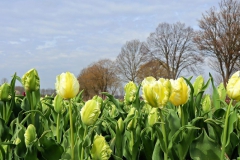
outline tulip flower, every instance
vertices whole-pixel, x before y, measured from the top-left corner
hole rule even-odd
[[[210,111],[211,107],[211,101],[210,94],[209,96],[208,94],[204,96],[202,103],[202,109],[204,113],[206,113]]]
[[[152,127],[155,123],[159,121],[159,118],[157,108],[152,108],[148,116],[148,124]]]
[[[127,130],[131,130],[136,129],[137,123],[137,118],[138,110],[137,112],[136,108],[132,107],[129,112],[127,116],[128,119],[129,117],[135,115],[132,120],[131,119],[127,126]]]
[[[190,93],[190,89],[185,80],[181,77],[176,80],[169,80],[171,81],[172,89],[171,95],[169,99],[171,103],[175,105],[176,106],[182,105],[186,103],[187,103],[187,102],[189,98]]]
[[[217,89],[219,95],[219,99],[225,101],[226,97],[226,90],[223,83],[220,83]]]
[[[92,149],[91,148],[91,153],[92,159],[99,160],[108,160],[111,156],[112,150],[111,150],[109,145],[107,143],[105,139],[102,135],[95,135],[93,142]]]
[[[38,75],[38,73],[36,69],[30,69],[29,71],[24,74],[22,78],[22,82],[24,86],[25,90],[30,91],[35,91],[39,90],[40,86],[40,79]]]
[[[232,75],[227,84],[227,94],[231,99],[239,101],[240,99],[240,71],[238,71]]]
[[[201,76],[198,76],[193,84],[194,92],[195,97],[201,90],[204,84],[204,80],[203,76],[199,75]]]
[[[0,88],[0,100],[3,101],[9,101],[11,98],[11,86],[9,84],[5,83],[1,85]]]
[[[101,112],[101,101],[98,99],[101,97],[96,96],[95,95],[92,99],[87,101],[81,110],[81,116],[82,122],[86,125],[93,125],[97,120]]]
[[[135,83],[131,81],[130,82],[126,84],[124,88],[125,92],[124,101],[127,105],[132,103],[135,99],[136,98],[135,96],[137,91],[137,87]]]
[[[63,100],[61,96],[57,94],[54,99],[53,103],[54,107],[54,110],[59,114],[62,112],[63,108]]]
[[[145,101],[146,102],[152,106],[152,107],[156,107],[163,108],[166,104],[168,102],[171,90],[171,85],[169,80],[161,78],[157,81],[156,80],[154,77],[146,77],[142,82],[142,87],[143,97]]]
[[[56,79],[55,87],[56,89],[57,94],[59,94],[62,98],[67,99],[73,98],[74,97],[78,94],[80,86],[78,81],[76,77],[71,73],[69,72],[65,72],[67,73],[62,73],[62,74],[57,76]]]
[[[31,146],[35,141],[36,137],[37,139],[36,128],[33,126],[35,125],[30,124],[27,128],[27,130],[26,130],[24,135],[25,139],[25,143],[27,147]]]
[[[121,117],[120,117],[117,122],[117,128],[118,128],[120,133],[123,133],[124,129],[124,123]]]

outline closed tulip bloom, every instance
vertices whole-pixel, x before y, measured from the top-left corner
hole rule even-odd
[[[240,71],[238,71],[232,75],[227,84],[227,94],[231,99],[239,101],[240,99]]]
[[[204,84],[204,79],[202,75],[198,76],[193,84],[194,92],[195,97],[201,90]]]
[[[135,100],[135,96],[137,91],[137,87],[135,83],[131,81],[130,82],[126,84],[124,88],[125,92],[124,101],[126,104],[130,104]]]
[[[217,89],[218,91],[219,96],[220,100],[221,100],[225,101],[226,97],[226,91],[225,87],[223,83],[220,83]]]
[[[159,118],[157,108],[152,108],[148,116],[148,124],[152,127],[155,123],[159,121]]]
[[[57,94],[59,94],[62,98],[67,99],[73,98],[74,97],[78,94],[80,86],[78,81],[75,76],[71,73],[69,72],[65,72],[67,73],[62,73],[62,74],[57,76],[56,79],[55,87],[56,89]]]
[[[81,113],[81,119],[84,124],[90,126],[88,125],[93,125],[97,120],[101,112],[101,101],[98,99],[101,97],[95,96],[94,95],[93,99],[87,101],[81,110],[80,115]]]
[[[36,69],[32,69],[30,70],[24,74],[22,78],[22,82],[24,86],[25,90],[30,91],[35,91],[39,90],[40,86],[40,79],[38,75],[38,73]]]
[[[5,83],[1,85],[0,88],[0,100],[3,101],[9,101],[11,98],[11,86],[9,84]]]
[[[35,140],[37,137],[36,130],[34,126],[35,125],[30,124],[27,128],[26,132],[25,130],[25,135],[24,133],[26,147],[28,147],[32,145],[35,141]]]
[[[142,82],[142,87],[143,97],[145,101],[146,102],[153,107],[156,107],[163,108],[166,104],[168,102],[171,91],[171,84],[169,80],[167,79],[160,78],[157,82],[154,77],[146,77]]]
[[[62,112],[63,108],[63,100],[61,96],[57,94],[55,97],[53,102],[54,108],[55,111],[60,114]]]
[[[181,77],[175,80],[169,80],[171,81],[172,89],[171,95],[169,101],[170,99],[170,102],[176,106],[177,106],[187,103],[187,102],[189,98],[190,93],[190,89],[185,80]]]
[[[202,109],[204,113],[209,112],[211,109],[211,99],[209,94],[206,94],[203,99],[202,104]]]
[[[103,136],[101,135],[95,135],[93,142],[92,149],[91,148],[91,153],[92,159],[97,160],[107,160],[111,157],[112,149],[111,151],[110,147]]]

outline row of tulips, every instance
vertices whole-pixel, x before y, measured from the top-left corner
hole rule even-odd
[[[216,87],[210,74],[209,79],[205,82],[202,76],[198,76],[192,84],[191,79],[182,77],[175,80],[164,79],[160,77],[159,81],[152,77],[145,78],[139,86],[132,82],[127,83],[124,88],[125,92],[124,100],[117,99],[112,95],[106,92],[100,93],[106,98],[102,99],[98,94],[87,101],[83,101],[82,94],[79,84],[75,76],[71,73],[67,72],[57,76],[55,85],[56,89],[56,96],[50,96],[40,97],[40,79],[36,70],[32,69],[25,74],[21,78],[14,74],[10,84],[5,83],[0,86],[0,159],[7,160],[38,160],[57,160],[61,159],[82,160],[94,159],[99,160],[105,160],[110,159],[121,160],[125,159],[129,160],[144,159],[148,160],[189,159],[199,160],[200,159],[208,160],[240,159],[240,115],[239,111],[240,89],[240,72],[237,72],[230,78],[226,88],[222,83]],[[15,95],[15,84],[16,80],[23,84],[27,96]],[[211,95],[205,93],[206,89],[211,85],[213,92]],[[226,100],[227,96],[231,100],[228,104]]]

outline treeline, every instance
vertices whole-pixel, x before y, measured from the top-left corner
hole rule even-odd
[[[144,77],[151,76],[155,77],[157,79],[160,77],[174,79],[178,78],[180,76],[190,76],[204,72],[203,67],[207,65],[216,72],[215,76],[219,82],[223,81],[225,86],[231,74],[240,69],[240,2],[236,0],[222,0],[219,5],[217,10],[214,6],[204,13],[199,21],[199,26],[200,30],[194,31],[194,29],[180,22],[171,24],[167,23],[161,23],[157,26],[156,30],[149,34],[145,42],[135,39],[127,42],[122,46],[121,51],[115,60],[105,59],[100,60],[91,64],[82,70],[78,76],[78,80],[80,84],[80,88],[84,90],[84,97],[88,99],[97,94],[98,95],[102,92],[108,92],[115,95],[123,95],[123,86],[125,82],[132,81],[136,83],[140,83]]]
[[[40,93],[42,97],[47,96],[45,95],[51,96],[52,95],[56,95],[56,90],[51,88],[47,88],[49,89],[40,89]],[[17,95],[24,95],[25,93],[24,87],[22,86],[15,86],[16,94]]]

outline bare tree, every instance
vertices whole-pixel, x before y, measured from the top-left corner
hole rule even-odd
[[[238,69],[239,69],[240,51],[240,2],[236,0],[222,0],[219,4],[219,10],[214,7],[210,8],[210,10],[203,14],[201,20],[199,20],[199,26],[201,30],[199,31],[194,40],[198,47],[205,55],[210,57],[215,60],[211,63],[210,67],[214,70],[221,74],[223,83],[224,82],[225,86],[227,82],[232,73]]]
[[[163,78],[167,78],[168,76],[167,70],[165,69],[163,64],[165,63],[158,61],[160,60],[153,59],[149,61],[140,66],[140,67],[138,71],[138,83],[139,83],[146,77],[151,76],[157,78],[155,79]]]
[[[185,70],[193,73],[197,73],[201,71],[201,64],[203,63],[203,59],[200,55],[195,52],[194,43],[193,45],[194,32],[191,27],[186,27],[184,23],[177,22],[176,24],[160,23],[157,28],[155,32],[151,33],[147,40],[149,47],[151,55],[160,62],[162,62],[162,65],[166,70],[168,74],[168,78],[172,78],[174,79],[180,76],[181,73]]]
[[[144,63],[146,62],[148,54],[147,55],[148,51],[147,44],[138,40],[133,40],[131,41],[127,41],[125,45],[123,46],[122,46],[120,54],[117,56],[116,61],[118,73],[121,76],[122,80],[126,82],[131,81],[136,82],[137,80],[139,67]]]
[[[112,61],[108,59],[104,59],[99,61],[92,64],[86,68],[83,69],[80,73],[78,77],[78,80],[80,84],[80,88],[84,90],[83,94],[87,100],[88,99],[92,97],[92,96],[101,94],[101,92],[108,92],[114,95],[116,92],[120,84],[120,80],[118,79],[115,66],[115,62]]]

